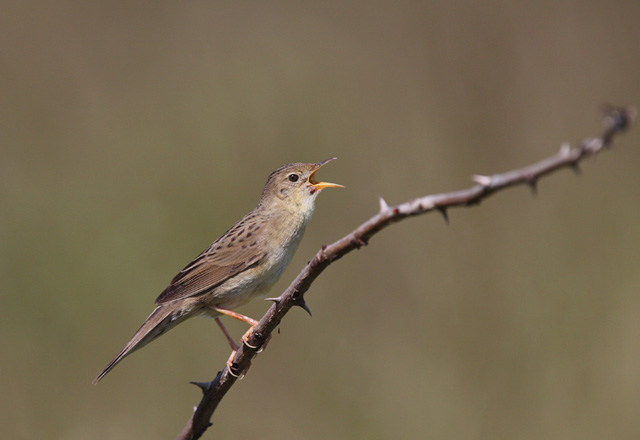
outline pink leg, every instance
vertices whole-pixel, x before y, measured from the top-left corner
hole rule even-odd
[[[238,350],[239,347],[235,342],[221,321],[219,317],[215,317],[214,319],[222,331],[226,338],[230,346],[234,353]]]
[[[245,344],[251,348],[255,349],[257,348],[248,343],[247,340],[248,336],[254,328],[258,323],[258,321],[254,319],[236,312],[226,309],[215,306],[211,309],[225,315],[249,324],[250,326],[249,330],[243,335],[242,339]],[[225,328],[223,331],[228,340],[231,338]],[[219,325],[224,328],[221,324],[218,319]],[[235,349],[237,350],[237,344]]]

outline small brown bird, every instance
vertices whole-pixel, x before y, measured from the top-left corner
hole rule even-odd
[[[334,158],[317,163],[294,163],[280,167],[269,176],[257,207],[240,220],[174,277],[169,285],[154,302],[158,305],[128,343],[94,380],[94,384],[98,382],[125,357],[145,345],[188,318],[203,314],[214,317],[232,343],[218,317],[224,314],[249,323],[252,327],[258,322],[231,310],[257,297],[263,297],[284,272],[300,242],[314,209],[315,199],[323,188],[338,187],[343,185],[316,181],[314,175],[321,166]]]

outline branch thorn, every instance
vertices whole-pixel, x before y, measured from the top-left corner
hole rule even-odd
[[[364,240],[359,237],[355,236],[351,238],[350,242],[358,249],[363,246],[365,246],[368,244],[367,241]]]
[[[537,196],[537,179],[531,176],[527,178],[527,184],[531,191],[533,196]]]
[[[492,180],[491,176],[479,175],[473,175],[472,178],[473,181],[485,187],[491,186]]]
[[[446,224],[448,225],[449,223],[449,219],[448,212],[446,208],[447,207],[436,207],[436,209],[440,212],[444,219]]]
[[[568,156],[570,154],[571,150],[571,146],[569,142],[564,142],[561,147],[560,150],[560,154],[564,157]]]
[[[310,309],[306,303],[303,297],[299,297],[294,305],[301,307],[304,310],[312,317],[312,313],[311,313]]]
[[[211,381],[207,382],[202,382],[192,381],[188,383],[195,385],[200,388],[203,393],[205,393],[210,387],[212,383]]]
[[[389,208],[389,207],[386,201],[380,196],[379,197],[379,201],[380,211],[381,213],[386,212]]]
[[[577,161],[570,164],[571,168],[574,173],[579,176],[582,175],[582,171],[580,167],[578,162]]]

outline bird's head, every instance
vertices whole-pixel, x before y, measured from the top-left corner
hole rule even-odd
[[[343,188],[343,186],[338,184],[325,182],[318,182],[315,177],[315,173],[326,163],[337,158],[334,157],[317,163],[295,163],[284,165],[273,172],[269,177],[263,191],[262,197],[260,202],[263,206],[267,205],[276,206],[286,206],[288,211],[293,209],[303,214],[312,213],[315,199],[322,189],[327,188]]]

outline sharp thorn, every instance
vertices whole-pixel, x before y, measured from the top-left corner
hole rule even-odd
[[[271,301],[278,305],[280,304],[281,300],[279,297],[273,297],[269,298],[264,298],[265,301]]]
[[[301,298],[294,304],[302,308],[303,309],[312,317],[312,314],[309,307],[308,306],[305,301],[304,298]]]
[[[368,243],[364,240],[358,237],[352,237],[350,241],[354,246],[358,249],[363,246],[366,246],[367,244]]]
[[[437,207],[436,209],[440,212],[444,219],[447,225],[449,224],[449,218],[447,208],[443,207]]]
[[[489,176],[481,175],[473,175],[471,180],[481,185],[486,187],[491,185],[493,179]]]
[[[576,175],[580,176],[582,175],[582,171],[580,167],[578,162],[574,162],[570,165],[573,171]]]
[[[389,207],[386,201],[380,196],[379,197],[379,201],[380,211],[381,213],[386,211],[390,208]]]
[[[534,178],[528,178],[527,180],[527,184],[529,187],[533,196],[537,196],[537,180]]]
[[[200,388],[203,393],[205,393],[210,387],[212,382],[199,382],[193,381],[189,383],[195,385]]]

